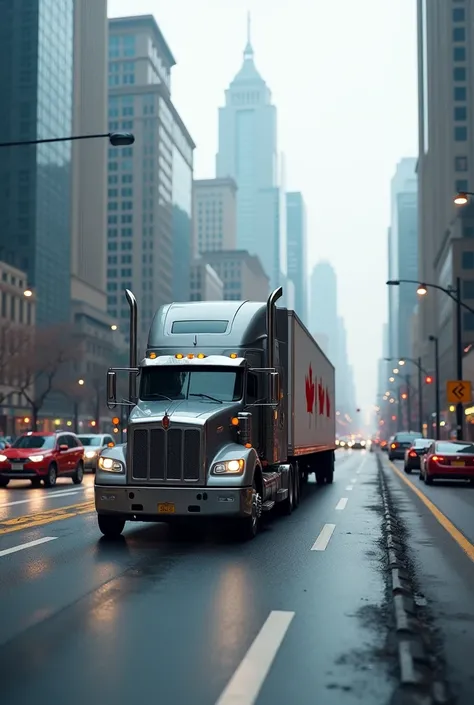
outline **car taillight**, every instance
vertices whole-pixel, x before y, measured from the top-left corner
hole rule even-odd
[[[392,443],[391,446],[392,449],[394,449],[398,447],[398,443]]]
[[[410,451],[409,456],[412,457],[417,457],[417,455],[415,451]]]
[[[445,460],[445,458],[441,456],[433,455],[431,458],[431,460],[437,463],[444,462]]]

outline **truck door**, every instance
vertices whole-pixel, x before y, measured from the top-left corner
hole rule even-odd
[[[252,413],[253,439],[254,446],[258,453],[261,449],[263,440],[261,436],[262,428],[262,415],[263,409],[259,406],[251,406],[257,403],[262,398],[263,394],[261,388],[261,381],[258,375],[249,371],[247,375],[246,398],[246,404],[249,408],[248,411]]]

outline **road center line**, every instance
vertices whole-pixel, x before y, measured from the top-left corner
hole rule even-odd
[[[11,548],[0,551],[0,557],[2,557],[14,553],[39,545],[49,542],[58,538],[59,537],[46,537],[39,539],[15,546]]]
[[[347,490],[345,491],[351,491],[353,490],[353,486],[352,485],[348,485],[345,489]]]
[[[341,498],[336,506],[335,510],[344,510],[347,504],[348,500],[348,498]]]
[[[336,526],[335,524],[325,524],[319,535],[316,540],[311,549],[311,551],[325,551],[328,545]]]
[[[285,611],[272,611],[215,705],[254,705],[267,675],[294,616],[295,612]]]

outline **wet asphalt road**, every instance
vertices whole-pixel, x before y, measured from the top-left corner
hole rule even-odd
[[[442,513],[441,522],[448,520],[461,532],[460,545],[408,485],[396,474],[385,455],[381,454],[383,458],[384,472],[397,514],[405,526],[407,533],[406,539],[421,602],[425,604],[426,621],[434,638],[435,649],[445,663],[445,671],[449,687],[457,705],[471,705],[474,701],[474,667],[473,663],[474,641],[474,491],[467,483],[439,481],[430,487],[419,481],[417,471],[406,477],[402,463],[394,463],[404,478],[423,493]]]
[[[170,705],[354,705],[383,705],[388,703],[396,683],[396,659],[385,650],[392,609],[385,604],[386,588],[382,563],[380,501],[375,457],[365,452],[339,452],[334,485],[319,487],[310,482],[300,507],[289,517],[271,519],[257,539],[244,545],[211,536],[178,540],[164,525],[129,525],[118,544],[101,541],[91,503],[91,476],[80,489],[65,481],[52,490],[9,487],[0,491],[0,619],[0,672],[3,702],[15,705],[34,699],[54,705],[83,705],[84,701],[122,704],[154,702]]]

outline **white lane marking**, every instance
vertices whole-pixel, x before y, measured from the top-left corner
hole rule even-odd
[[[85,490],[67,490],[65,491],[60,491],[49,493],[34,493],[35,495],[28,499],[22,500],[18,500],[4,503],[0,504],[0,508],[2,508],[17,505],[30,503],[58,497],[63,497],[72,495],[77,494]]]
[[[356,471],[356,474],[359,475],[361,471],[360,470],[360,469]]]
[[[254,705],[267,675],[294,616],[295,612],[285,611],[272,611],[215,705]]]
[[[335,510],[344,510],[347,504],[348,500],[348,498],[341,498],[336,506]]]
[[[353,486],[352,485],[348,485],[345,489],[347,490],[345,491],[351,491],[353,490]]]
[[[352,485],[353,484],[357,482],[357,478],[352,478],[351,481]]]
[[[45,537],[40,539],[39,539],[15,546],[11,548],[0,551],[0,557],[1,557],[29,548],[52,541],[57,539],[59,537]]]
[[[324,551],[327,547],[334,531],[336,526],[335,524],[325,524],[319,535],[316,540],[311,549],[311,551]]]

